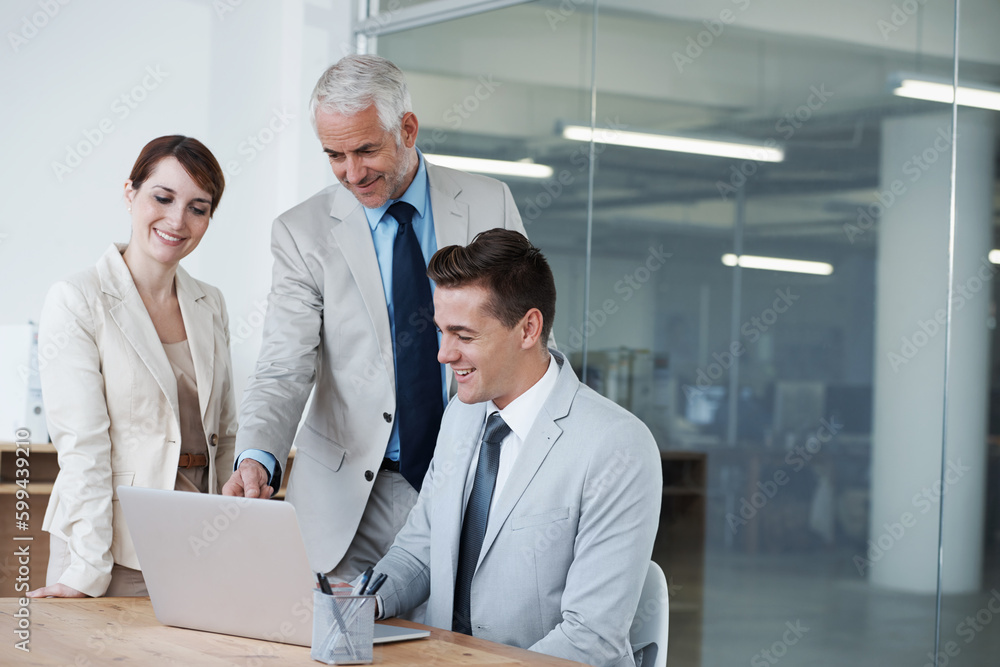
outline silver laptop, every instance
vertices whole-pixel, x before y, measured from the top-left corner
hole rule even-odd
[[[167,625],[306,646],[312,645],[312,598],[316,580],[310,569],[293,506],[286,502],[120,486],[117,491],[157,619]],[[374,643],[426,637],[430,632],[376,623]]]

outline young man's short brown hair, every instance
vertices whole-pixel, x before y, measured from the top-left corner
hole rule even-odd
[[[552,271],[545,257],[519,232],[502,229],[491,229],[478,234],[468,246],[454,245],[439,249],[429,262],[427,274],[439,287],[452,288],[474,285],[486,288],[491,294],[485,305],[489,313],[509,329],[514,327],[530,309],[536,308],[541,312],[543,320],[541,335],[542,344],[547,344],[555,313],[556,291]]]

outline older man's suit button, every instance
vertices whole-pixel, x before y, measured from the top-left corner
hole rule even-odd
[[[215,446],[219,445],[218,444],[219,439],[217,434],[213,433],[210,438],[211,445]]]
[[[392,415],[388,412],[384,412],[383,415],[384,420],[388,423],[391,423],[392,419]]]
[[[369,470],[366,470],[364,474],[365,479],[370,482],[374,479],[374,475],[373,471]]]

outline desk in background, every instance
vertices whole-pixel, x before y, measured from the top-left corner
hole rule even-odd
[[[52,443],[35,443],[21,447],[22,452],[26,450],[31,453],[26,457],[17,453],[18,447],[13,442],[0,442],[0,538],[0,597],[24,594],[16,591],[19,565],[15,550],[23,546],[29,546],[30,559],[29,590],[44,585],[49,553],[49,535],[42,530],[42,522],[58,471],[57,455]],[[27,519],[25,526],[14,520],[19,515],[17,493],[22,487],[17,484],[17,479],[27,479]],[[17,458],[27,461],[28,477],[17,478]]]
[[[156,621],[149,598],[95,598],[68,600],[50,599],[33,600],[30,605],[30,654],[14,648],[16,637],[9,629],[15,626],[13,614],[18,610],[17,599],[0,599],[0,624],[5,630],[0,648],[0,664],[89,667],[117,663],[150,666],[174,664],[208,666],[318,665],[310,657],[310,648],[165,626]],[[374,664],[398,666],[419,665],[524,665],[528,667],[568,667],[581,664],[460,634],[395,619],[394,624],[431,630],[430,638],[374,646]]]

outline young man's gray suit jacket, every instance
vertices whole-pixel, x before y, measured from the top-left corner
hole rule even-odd
[[[628,634],[647,570],[658,525],[662,488],[660,457],[652,435],[638,418],[580,383],[562,354],[553,350],[560,368],[556,386],[543,407],[491,512],[471,593],[471,618],[474,636],[594,665],[634,665]],[[445,412],[435,454],[418,500],[389,552],[374,569],[389,576],[380,593],[386,618],[407,612],[429,597],[426,623],[450,630],[467,475],[485,420],[486,403],[466,405],[455,398]]]
[[[346,188],[336,183],[278,217],[272,228],[273,277],[258,363],[242,397],[235,454],[251,448],[269,451],[284,466],[294,437],[297,452],[288,490],[288,500],[295,506],[312,570],[327,573],[339,563],[354,538],[388,442],[396,408],[393,344],[380,272],[368,222],[361,204]],[[499,181],[426,163],[437,246],[466,245],[480,232],[497,227],[525,231],[508,187]],[[296,433],[305,403],[315,385],[313,400],[302,428]]]

